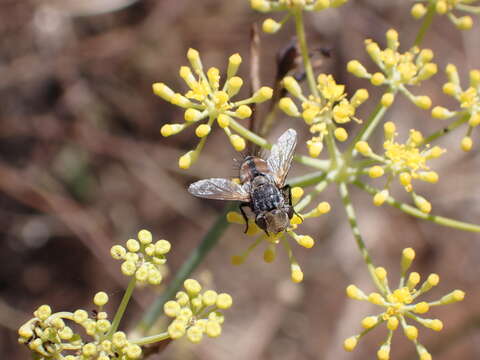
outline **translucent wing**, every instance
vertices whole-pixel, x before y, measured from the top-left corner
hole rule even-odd
[[[297,132],[293,129],[289,129],[284,132],[273,146],[271,150],[270,156],[268,157],[267,162],[274,176],[275,181],[277,186],[283,187],[285,182],[286,177],[290,168],[291,163],[296,145],[297,139]]]
[[[240,185],[228,179],[220,178],[212,178],[201,180],[191,184],[188,189],[191,194],[198,197],[210,199],[225,200],[231,200],[249,202],[250,200],[250,196],[247,190]]]

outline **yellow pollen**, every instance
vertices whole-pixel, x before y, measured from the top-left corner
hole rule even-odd
[[[396,308],[399,308],[406,304],[410,304],[413,300],[413,298],[410,291],[408,287],[402,287],[404,288],[396,289],[392,294],[388,295],[388,301],[393,304],[392,306]]]
[[[386,157],[390,159],[393,164],[398,170],[406,168],[410,169],[413,171],[420,169],[429,169],[426,165],[426,158],[415,145],[411,144],[401,144],[391,141],[386,141],[384,144],[385,153]]]
[[[207,96],[209,92],[209,84],[203,81],[201,82],[197,82],[194,84],[192,84],[192,89],[185,94],[186,98],[194,99],[200,101],[204,101]]]

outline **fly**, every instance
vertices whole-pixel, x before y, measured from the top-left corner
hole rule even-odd
[[[284,183],[290,168],[297,140],[297,135],[295,129],[289,129],[283,133],[272,147],[270,155],[266,160],[255,156],[247,156],[240,165],[240,184],[226,178],[213,178],[197,181],[189,186],[188,191],[195,196],[209,199],[241,201],[240,210],[247,224],[246,233],[248,229],[248,218],[244,208],[249,208],[255,216],[255,222],[267,235],[271,233],[276,234],[287,229],[295,212],[292,203],[290,186]]]

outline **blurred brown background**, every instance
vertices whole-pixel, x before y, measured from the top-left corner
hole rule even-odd
[[[184,190],[195,178],[231,176],[234,153],[223,134],[215,130],[208,140],[199,163],[186,172],[177,169],[177,157],[197,143],[192,130],[164,140],[158,132],[163,123],[182,121],[183,112],[151,94],[151,82],[162,81],[179,91],[185,89],[177,74],[189,47],[200,49],[205,65],[225,68],[228,56],[238,51],[245,58],[240,73],[248,79],[249,28],[265,17],[251,10],[247,0],[148,0],[0,0],[0,222],[2,250],[0,254],[0,353],[3,359],[28,359],[30,354],[16,342],[16,329],[37,306],[47,302],[56,311],[91,307],[93,293],[102,289],[109,293],[112,307],[120,301],[126,280],[119,272],[119,264],[110,259],[107,251],[114,242],[123,242],[142,228],[150,229],[156,238],[166,238],[174,244],[168,263],[173,273],[200,240],[224,204],[195,199]],[[374,291],[347,224],[339,198],[333,188],[320,197],[332,203],[332,212],[316,221],[307,221],[301,232],[312,234],[318,243],[311,251],[294,247],[305,274],[303,285],[290,284],[288,262],[283,254],[271,265],[264,264],[257,250],[242,267],[232,267],[228,258],[244,250],[249,242],[238,226],[232,226],[195,275],[200,281],[234,296],[235,306],[228,313],[222,337],[193,346],[184,341],[174,342],[159,359],[372,359],[387,333],[380,328],[362,340],[354,353],[345,353],[341,346],[343,339],[360,331],[359,320],[378,311],[369,305],[346,299],[343,289],[352,282],[368,291]],[[436,308],[428,315],[444,320],[445,328],[440,335],[422,327],[419,340],[431,350],[435,359],[471,359],[480,358],[480,282],[480,236],[419,221],[389,207],[374,208],[368,195],[353,189],[360,226],[377,265],[386,266],[395,282],[401,249],[410,245],[418,251],[414,269],[424,274],[438,272],[442,283],[426,297],[435,300],[456,287],[468,291],[463,304]],[[333,74],[339,83],[346,83],[349,92],[369,84],[346,73],[346,62],[355,57],[374,69],[363,50],[363,39],[370,37],[384,44],[384,31],[393,26],[400,32],[404,51],[412,42],[421,23],[410,18],[408,0],[353,0],[339,10],[307,15],[310,47],[331,49],[331,58],[324,60],[321,71]],[[434,213],[479,223],[478,177],[480,161],[477,149],[466,155],[458,149],[465,128],[440,140],[450,151],[436,164],[441,180],[437,185],[417,186],[433,203]],[[441,92],[444,66],[451,61],[457,64],[463,80],[480,61],[479,24],[468,32],[458,32],[448,20],[436,17],[423,46],[434,49],[441,73],[413,93],[431,95],[434,104],[453,105]],[[397,123],[403,139],[411,126],[429,133],[443,125],[401,98],[386,116]],[[292,23],[275,36],[262,35],[262,84],[271,85],[275,74],[274,54],[292,39]],[[126,316],[124,325],[133,324],[156,294],[154,289],[138,290]],[[398,332],[394,339],[392,359],[413,359],[413,346]],[[367,117],[380,93],[376,89],[371,91],[372,101],[361,107],[360,117]],[[272,130],[272,139],[289,126],[286,119]],[[298,175],[307,170],[296,165],[291,173]],[[398,187],[396,197],[410,201]],[[306,153],[304,145],[297,150]]]

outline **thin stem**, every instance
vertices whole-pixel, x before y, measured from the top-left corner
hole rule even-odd
[[[317,184],[318,183],[325,178],[326,174],[322,171],[319,171],[293,178],[288,181],[288,184],[293,187],[297,186],[304,187]]]
[[[358,247],[362,255],[364,261],[367,266],[369,272],[376,286],[382,294],[386,295],[386,290],[379,281],[375,273],[375,268],[372,261],[365,244],[360,233],[357,222],[356,217],[355,211],[350,199],[347,186],[345,183],[339,183],[339,189],[340,193],[345,209],[352,232]]]
[[[367,141],[375,129],[378,125],[383,116],[385,115],[387,108],[382,105],[380,100],[373,112],[368,119],[365,125],[355,137],[353,141],[350,143],[349,148],[347,152],[347,160],[357,155],[355,148],[355,144],[359,141]]]
[[[464,115],[460,117],[456,120],[449,124],[448,126],[441,129],[424,138],[423,143],[424,144],[428,144],[437,139],[447,134],[460,126],[469,120],[469,114],[464,114]]]
[[[445,217],[423,213],[423,212],[416,208],[407,204],[397,201],[389,196],[386,201],[390,205],[397,208],[402,211],[408,214],[421,219],[428,220],[434,223],[444,226],[466,231],[475,232],[480,232],[480,225],[463,222]],[[360,188],[372,195],[374,195],[381,190],[370,186],[356,179],[353,183]]]
[[[298,40],[300,51],[302,57],[306,75],[310,90],[315,97],[319,97],[318,90],[316,86],[316,83],[310,58],[308,48],[304,26],[303,13],[301,9],[296,9],[294,12],[295,24],[296,32]]]
[[[144,334],[153,326],[162,311],[164,303],[174,297],[175,293],[178,291],[182,284],[201,262],[210,251],[214,247],[229,225],[229,224],[226,220],[226,214],[237,207],[236,203],[232,203],[227,206],[222,214],[218,216],[217,220],[204,237],[201,242],[193,251],[178,271],[168,287],[161,296],[160,295],[146,312],[137,326]]]
[[[295,211],[299,212],[303,210],[306,206],[308,206],[311,201],[321,193],[325,189],[328,184],[329,183],[325,180],[320,180],[316,186],[315,186],[314,190],[304,197],[294,206],[295,210]]]
[[[306,165],[319,170],[323,171],[327,171],[330,167],[330,161],[328,160],[324,160],[312,158],[307,156],[299,155],[294,155],[293,160],[304,165]]]
[[[338,166],[339,168],[338,163],[341,158],[338,150],[335,144],[335,141],[333,136],[334,128],[333,124],[329,123],[331,124],[327,124],[328,134],[327,132],[326,138],[326,142],[329,155],[331,159],[332,166],[335,170]]]
[[[478,15],[480,14],[480,8],[479,6],[475,6],[462,4],[457,4],[456,7],[457,9],[468,12]]]
[[[158,342],[163,341],[170,338],[170,336],[168,332],[164,332],[155,335],[144,337],[141,338],[136,340],[130,341],[133,345],[134,344],[141,346]]]
[[[428,7],[426,15],[425,15],[421,26],[414,42],[414,46],[420,46],[424,38],[427,31],[430,27],[434,16],[435,14],[435,2],[431,2],[429,6]]]
[[[369,328],[363,330],[358,336],[358,338],[361,338],[385,322],[385,320],[382,320],[384,319],[380,317],[376,324],[373,326]]]
[[[136,283],[136,279],[133,275],[129,282],[128,286],[126,290],[119,306],[113,320],[112,325],[107,335],[107,337],[111,337],[112,334],[116,332],[119,326],[121,320],[124,314],[129,301],[135,288]]]
[[[232,118],[230,121],[230,127],[241,136],[247,139],[253,143],[263,148],[270,149],[271,149],[272,145],[265,139],[251,131],[241,125],[236,121]]]
[[[241,136],[252,142],[257,145],[263,148],[271,149],[272,145],[268,141],[247,129],[241,125],[232,118],[230,121],[230,127]],[[295,155],[294,160],[305,165],[321,170],[325,170],[329,169],[330,165],[330,161],[317,159],[306,156],[300,155]]]

